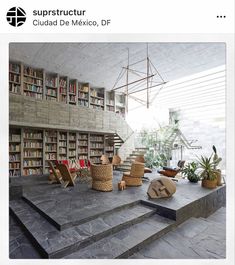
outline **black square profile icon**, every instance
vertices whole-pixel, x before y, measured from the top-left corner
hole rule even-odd
[[[10,9],[9,9],[6,16],[8,23],[13,26],[16,27],[22,26],[26,20],[26,13],[22,8],[18,7],[14,7]]]

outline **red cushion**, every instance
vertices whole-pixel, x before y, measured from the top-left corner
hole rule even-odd
[[[85,160],[81,159],[79,160],[79,164],[81,168],[85,168],[86,167],[85,162]]]
[[[73,173],[74,172],[79,171],[75,168],[69,168],[69,171]]]

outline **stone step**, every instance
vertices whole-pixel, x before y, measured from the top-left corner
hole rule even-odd
[[[126,258],[130,256],[137,251],[153,241],[159,238],[163,235],[170,231],[174,226],[175,222],[169,219],[160,216],[156,214],[139,223],[131,226],[102,239],[92,244],[71,254],[64,257],[64,258],[69,259],[107,259],[122,258]]]
[[[121,209],[128,208],[139,203],[138,201],[134,200],[132,202],[124,203],[120,201],[115,202],[115,204],[109,203],[111,204],[105,205],[105,212],[101,207],[97,207],[97,205],[94,205],[94,207],[90,207],[89,210],[85,209],[77,209],[76,214],[74,211],[69,217],[69,219],[67,216],[61,217],[59,213],[57,214],[49,212],[51,211],[48,212],[46,208],[44,209],[43,205],[35,203],[35,202],[26,196],[24,194],[23,199],[29,204],[45,218],[53,225],[59,230],[63,230],[73,226],[76,226],[82,224],[100,216],[101,212],[104,216],[104,214],[111,214],[111,213]]]
[[[27,232],[29,236],[35,243],[43,257],[50,258],[61,258],[89,245],[89,244],[97,241],[103,238],[140,222],[153,215],[156,211],[155,209],[144,205],[137,202],[137,204],[133,204],[129,207],[124,207],[123,209],[119,209],[108,214],[107,213],[101,214],[88,222],[60,231],[48,221],[43,216],[27,203],[23,200],[14,200],[10,202],[10,208],[11,212]]]
[[[139,150],[144,150],[146,151],[150,148],[143,147],[137,147],[134,149]]]

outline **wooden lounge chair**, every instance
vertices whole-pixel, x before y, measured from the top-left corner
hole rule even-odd
[[[175,168],[168,167],[164,167],[160,170],[158,170],[158,174],[159,173],[167,177],[169,177],[173,178],[181,171],[184,166],[185,162],[184,160],[179,160],[177,164],[177,167]]]
[[[61,175],[63,180],[63,187],[66,188],[68,186],[75,186],[75,180],[77,176],[76,174],[72,175],[69,170],[68,166],[64,164],[58,164],[57,167],[60,172]]]
[[[142,178],[144,175],[144,164],[139,162],[133,162],[131,166],[131,171],[129,172],[124,172],[123,175],[122,180],[125,181],[127,187],[128,186],[141,186],[142,184]]]
[[[60,173],[58,169],[55,169],[51,161],[48,161],[48,165],[49,165],[51,172],[52,170],[53,178],[50,182],[50,184],[55,183],[61,184],[62,182],[62,178]]]
[[[108,156],[103,154],[100,159],[101,160],[101,164],[105,165],[106,164],[110,164],[110,162]]]

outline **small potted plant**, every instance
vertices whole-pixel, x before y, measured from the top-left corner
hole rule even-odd
[[[211,189],[216,188],[217,184],[217,176],[214,169],[214,162],[211,155],[209,158],[205,156],[201,156],[198,160],[198,168],[201,169],[200,174],[200,175],[202,179],[202,187],[208,188]]]
[[[197,183],[200,179],[200,176],[197,174],[196,173],[197,167],[198,169],[198,164],[196,162],[193,162],[189,163],[183,168],[181,172],[183,173],[183,175],[187,177],[189,181],[193,183]]]
[[[214,153],[213,158],[213,160],[214,166],[213,166],[215,174],[216,174],[217,178],[217,186],[221,186],[222,184],[221,180],[222,180],[221,174],[221,170],[217,168],[217,167],[222,160],[222,158],[220,157],[218,157],[217,151],[215,145],[214,147],[214,144],[212,148]]]

